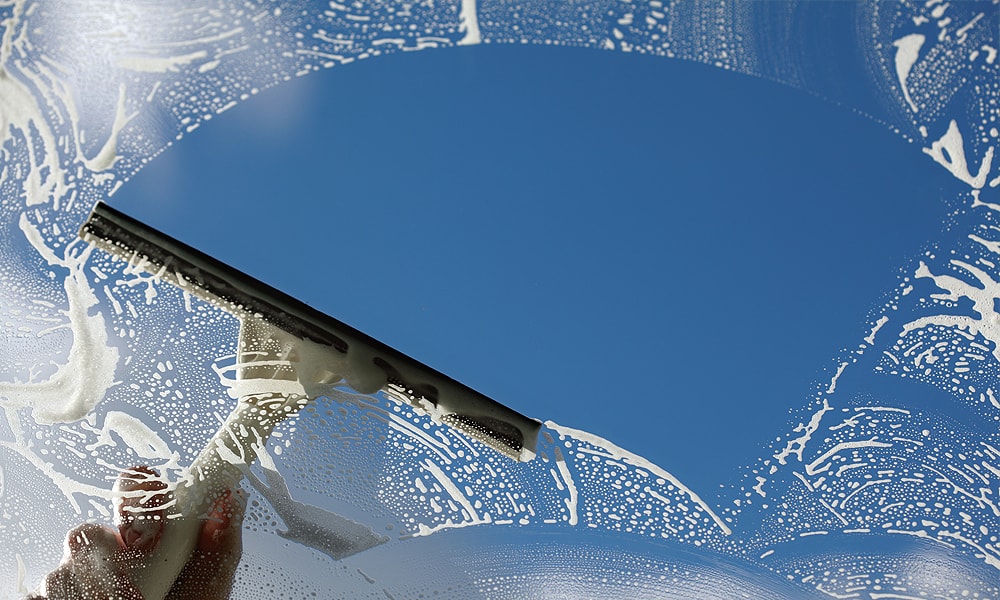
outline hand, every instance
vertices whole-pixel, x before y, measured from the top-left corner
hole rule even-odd
[[[46,577],[41,594],[30,595],[27,600],[145,600],[133,583],[131,575],[146,566],[143,558],[155,549],[160,541],[165,515],[163,507],[169,500],[165,484],[151,468],[136,467],[121,473],[114,488],[123,496],[117,505],[116,518],[117,530],[95,524],[83,524],[71,530],[67,536],[65,554],[60,566]],[[194,551],[164,600],[225,600],[230,593],[236,568],[242,553],[242,519],[246,500],[240,491],[227,491],[216,499],[203,522]]]

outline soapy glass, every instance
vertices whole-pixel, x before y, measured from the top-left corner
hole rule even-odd
[[[0,174],[5,355],[1,384],[3,595],[17,597],[36,587],[59,562],[66,536],[83,522],[111,526],[116,516],[114,482],[123,469],[148,464],[174,490],[185,486],[192,464],[212,443],[240,473],[238,488],[247,495],[243,558],[234,577],[238,597],[385,596],[519,597],[560,593],[630,597],[640,587],[649,595],[806,597],[811,593],[932,594],[996,595],[996,384],[995,188],[996,6],[986,3],[917,6],[862,3],[849,8],[751,2],[724,7],[640,6],[438,3],[397,10],[380,5],[261,9],[227,1],[182,12],[148,3],[3,3],[2,84],[4,168]],[[648,52],[770,78],[843,102],[877,118],[914,142],[914,154],[956,182],[943,193],[953,213],[939,243],[912,259],[863,332],[806,400],[779,400],[799,409],[750,466],[720,491],[673,472],[684,465],[647,460],[595,434],[547,422],[536,461],[516,466],[384,393],[372,396],[334,385],[258,439],[250,429],[216,437],[246,394],[239,388],[239,320],[143,272],[136,264],[122,265],[74,240],[74,232],[93,203],[127,190],[130,178],[179,137],[181,150],[210,119],[228,120],[269,86],[331,66],[412,49],[522,40]],[[822,53],[828,23],[864,22],[846,38],[863,52]],[[255,124],[283,130],[299,111],[271,111]],[[356,555],[331,532],[359,532],[368,549]],[[212,506],[202,498],[188,518],[206,522]],[[620,393],[621,373],[592,387]],[[814,32],[786,46],[782,31]],[[837,20],[808,19],[827,10]]]

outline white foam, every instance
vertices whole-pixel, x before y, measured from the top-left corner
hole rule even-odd
[[[849,362],[842,362],[838,367],[837,371],[831,379],[826,391],[827,394],[833,394],[836,390],[837,381],[843,373]]]
[[[569,525],[578,525],[579,517],[577,510],[579,496],[579,492],[560,449],[557,446],[554,450],[557,469],[568,493],[568,497],[564,499],[569,516],[568,521]]]
[[[473,45],[481,43],[481,36],[479,26],[477,7],[478,0],[461,0],[460,17],[459,15],[460,27],[460,31],[464,32],[464,36],[458,43],[458,45]]]
[[[118,64],[122,68],[138,72],[155,73],[177,72],[181,68],[195,61],[206,58],[209,54],[204,50],[197,50],[184,55],[162,56],[142,56],[132,55],[118,57]]]
[[[911,69],[919,56],[919,52],[926,39],[924,35],[920,34],[911,34],[892,42],[897,49],[895,57],[895,66],[897,77],[905,99],[913,112],[918,112],[918,108],[913,101],[906,81]]]
[[[178,468],[180,458],[177,452],[171,449],[163,439],[140,419],[132,415],[119,411],[109,411],[105,414],[103,425],[95,442],[86,446],[87,452],[93,452],[105,446],[115,447],[117,443],[111,434],[115,434],[127,447],[132,449],[138,456],[145,459],[158,461],[169,460],[167,464],[161,465],[159,469],[167,469]]]
[[[603,449],[618,460],[635,467],[646,470],[668,481],[686,495],[704,511],[712,519],[722,532],[729,536],[732,532],[727,524],[693,491],[682,483],[670,473],[646,459],[629,452],[606,440],[593,434],[579,430],[561,426],[548,420],[546,426],[564,435],[586,442]]]
[[[974,276],[980,286],[972,285],[951,275],[934,275],[926,263],[920,262],[915,277],[929,279],[938,287],[948,293],[933,295],[939,299],[958,300],[964,298],[972,301],[974,310],[980,317],[943,314],[917,318],[904,325],[901,338],[911,332],[930,326],[946,327],[958,331],[964,330],[970,335],[981,335],[994,343],[993,355],[1000,361],[1000,316],[995,309],[994,298],[1000,297],[1000,282],[995,281],[991,276],[974,266],[963,261],[952,260],[951,264],[960,267]]]
[[[22,81],[8,73],[5,65],[0,62],[0,148],[10,142],[16,133],[21,133],[28,152],[29,172],[23,177],[21,186],[25,203],[28,207],[39,205],[63,197],[69,189],[59,162],[59,152],[56,137],[34,95]],[[13,41],[13,18],[4,33],[0,57],[11,56]],[[24,8],[24,0],[17,0],[14,4],[15,15]],[[4,180],[11,175],[3,171]],[[38,138],[31,135],[33,131]]]
[[[877,320],[870,332],[869,335],[864,338],[865,342],[870,345],[874,344],[876,335],[881,329],[889,321],[889,317],[885,315],[881,315]]]
[[[800,462],[803,460],[802,454],[806,446],[818,428],[823,416],[832,409],[827,400],[824,398],[822,407],[812,415],[808,424],[800,424],[793,430],[797,432],[802,432],[802,435],[789,441],[784,449],[773,456],[781,464],[786,464],[788,457],[794,453]]]
[[[923,149],[924,153],[928,155],[936,162],[947,169],[955,177],[975,189],[980,189],[984,187],[991,167],[994,150],[992,146],[987,149],[981,161],[976,175],[972,175],[970,171],[963,137],[956,121],[952,119],[946,132],[928,148]]]
[[[110,170],[118,159],[117,149],[118,139],[124,127],[137,116],[137,113],[127,114],[126,107],[127,92],[125,85],[121,84],[119,88],[116,110],[110,133],[105,143],[94,157],[83,161],[85,165],[92,172],[100,172]]]
[[[420,466],[433,476],[454,501],[458,503],[466,513],[466,519],[462,522],[467,525],[472,525],[485,523],[489,523],[489,515],[487,514],[481,517],[468,499],[454,483],[436,463],[426,460]],[[420,535],[426,535],[432,532],[431,528],[422,527]],[[439,527],[433,529],[434,532],[449,527]]]
[[[26,575],[24,562],[20,553],[15,553],[15,557],[17,565],[17,572],[14,592],[18,594],[27,594],[29,591],[25,584],[25,575]]]
[[[6,398],[8,407],[15,408],[31,407],[33,416],[39,423],[51,424],[77,421],[85,417],[104,397],[107,391],[115,384],[114,375],[119,356],[117,349],[109,345],[104,317],[100,312],[91,312],[91,308],[97,305],[98,300],[88,281],[83,267],[89,254],[88,249],[76,257],[58,258],[46,245],[36,227],[22,214],[19,225],[25,236],[50,265],[69,269],[69,274],[63,281],[68,307],[64,312],[66,319],[65,327],[73,333],[73,341],[65,363],[59,366],[54,374],[43,382],[17,383],[0,383],[0,397]]]

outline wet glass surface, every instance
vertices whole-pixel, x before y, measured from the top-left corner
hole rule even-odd
[[[33,590],[55,597],[205,597],[207,572],[232,585],[234,598],[327,597],[997,598],[1000,594],[997,343],[998,164],[997,6],[992,3],[488,3],[202,3],[177,11],[153,2],[12,2],[2,3],[0,308],[4,333],[0,366],[0,598],[21,598]],[[544,421],[533,460],[516,463],[385,391],[362,395],[345,383],[363,379],[349,360],[219,307],[76,239],[92,205],[103,199]],[[630,59],[647,88],[614,78]],[[689,104],[667,100],[681,88]]]

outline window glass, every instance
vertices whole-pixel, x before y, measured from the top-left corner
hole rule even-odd
[[[998,316],[997,7],[995,3],[741,2],[715,5],[651,2],[198,3],[184,11],[155,2],[2,3],[0,233],[0,598],[269,598],[998,597],[1000,574]],[[542,423],[537,441],[516,461],[475,439],[428,404],[370,377],[370,357],[316,344],[203,295],[137,255],[126,262],[76,236],[101,201],[331,315]]]

